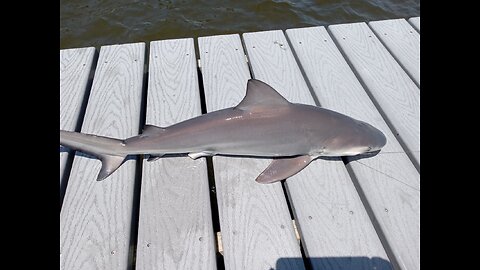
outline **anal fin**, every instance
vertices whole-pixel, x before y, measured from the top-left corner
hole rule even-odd
[[[99,157],[102,162],[102,167],[97,177],[97,181],[99,181],[103,180],[110,175],[115,171],[122,165],[125,160],[126,156],[120,156],[101,154],[103,155],[99,155]]]
[[[256,182],[265,184],[268,183],[273,183],[278,181],[283,180],[296,174],[306,167],[310,162],[316,158],[308,155],[307,155],[290,158],[284,158],[274,159],[270,165],[256,178]]]
[[[188,156],[193,159],[199,159],[197,158],[211,156],[216,155],[212,152],[207,151],[203,151],[201,152],[189,153]]]

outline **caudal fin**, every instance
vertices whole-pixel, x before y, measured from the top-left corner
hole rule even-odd
[[[60,145],[65,146],[71,149],[76,150],[98,157],[102,162],[102,167],[97,177],[97,181],[101,181],[110,175],[120,167],[125,160],[127,155],[124,150],[125,144],[123,140],[75,132],[72,132],[60,130]]]
[[[102,167],[97,177],[97,181],[99,181],[103,180],[113,173],[115,171],[122,165],[126,158],[126,156],[103,155],[102,155],[101,156],[100,158],[102,162]]]

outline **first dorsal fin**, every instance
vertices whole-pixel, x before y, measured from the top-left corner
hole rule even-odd
[[[286,105],[290,104],[287,100],[274,89],[267,84],[259,80],[253,79],[249,79],[247,86],[246,95],[242,101],[236,106],[237,109],[248,110],[253,108],[257,106],[264,106],[273,105],[271,106],[280,105]]]

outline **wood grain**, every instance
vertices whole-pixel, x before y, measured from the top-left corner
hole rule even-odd
[[[420,176],[411,168],[411,164],[404,157],[404,153],[384,153],[378,155],[382,158],[373,158],[357,160],[349,163],[365,195],[393,253],[401,269],[420,269]]]
[[[136,269],[216,269],[214,236],[210,206],[208,179],[206,163],[204,158],[193,160],[187,157],[177,157],[175,158],[162,158],[154,162],[143,161],[143,169],[140,207],[139,232],[137,246]],[[165,127],[201,114],[200,96],[193,39],[178,39],[174,40],[156,41],[150,44],[148,91],[146,117],[146,123]]]
[[[84,109],[82,106],[84,99],[87,98],[86,93],[90,71],[92,67],[95,52],[95,48],[90,47],[88,48],[70,49],[60,50],[60,129],[71,131],[74,131],[78,123],[80,116]],[[66,165],[68,154],[67,152],[60,152],[60,187],[65,179],[62,179],[66,169],[67,170],[71,169],[66,167]]]
[[[269,269],[278,267],[277,262],[285,269],[304,269],[303,261],[299,260],[280,260],[281,258],[294,257],[301,258],[300,248],[296,239],[285,197],[280,183],[266,185],[258,184],[254,180],[268,165],[271,160],[265,159],[214,157],[213,160],[223,246],[224,251],[225,269]],[[237,105],[245,95],[247,81],[250,76],[243,49],[239,35],[225,35],[199,38],[199,48],[202,66],[202,71],[207,107],[208,112]]]
[[[390,20],[374,21],[367,23],[398,62],[411,77],[419,87],[420,85],[420,34],[404,19],[394,19]]]
[[[336,158],[329,160],[320,159],[313,162],[297,175],[287,179],[286,184],[291,203],[300,232],[306,255],[312,259],[310,263],[314,269],[347,269],[351,266],[347,260],[326,259],[318,260],[312,258],[332,258],[365,256],[370,257],[378,257],[388,261],[386,254],[351,180],[341,159]],[[307,104],[315,105],[314,100],[310,92],[292,53],[292,50],[281,31],[267,31],[265,32],[247,33],[243,35],[253,73],[256,78],[266,82],[272,86],[290,101]],[[388,264],[376,265],[371,265],[372,261],[364,260],[362,265],[355,265],[359,269],[371,269],[376,266],[380,269],[390,269]]]
[[[408,20],[416,30],[420,33],[420,17],[413,17],[409,19]]]
[[[135,176],[135,160],[131,159],[126,161],[120,168],[105,180],[99,182],[95,180],[102,164],[98,159],[77,154],[74,160],[69,181],[60,215],[60,268],[69,270],[84,269],[127,269],[129,258],[129,250],[131,226],[132,221],[133,191]],[[139,126],[145,46],[144,42],[124,45],[103,46],[100,51],[98,62],[81,132],[119,138],[127,138],[138,134]]]
[[[348,165],[356,177],[377,219],[389,245],[393,249],[396,260],[406,267],[405,269],[419,269],[419,174],[397,141],[380,114],[359,82],[324,27],[312,27],[308,28],[287,30],[287,34],[306,76],[310,82],[316,96],[323,106],[367,122],[380,129],[387,136],[387,144],[377,156],[363,159],[352,162]]]
[[[347,24],[333,25],[328,27],[335,39],[357,73],[368,89],[369,92],[376,102],[387,120],[395,130],[396,137],[404,143],[407,152],[411,154],[416,165],[420,168],[420,160],[418,154],[420,150],[420,90],[390,54],[375,35],[369,28],[366,23]]]

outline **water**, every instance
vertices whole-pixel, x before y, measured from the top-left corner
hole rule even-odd
[[[420,16],[420,0],[367,0],[329,1],[310,0],[292,1],[270,0],[249,1],[217,0],[193,1],[157,1],[149,0],[143,1],[109,0],[105,1],[91,0],[82,1],[68,0],[60,0],[60,49],[71,48],[138,42],[146,42],[165,39],[214,35],[278,29],[282,29],[343,23]]]

